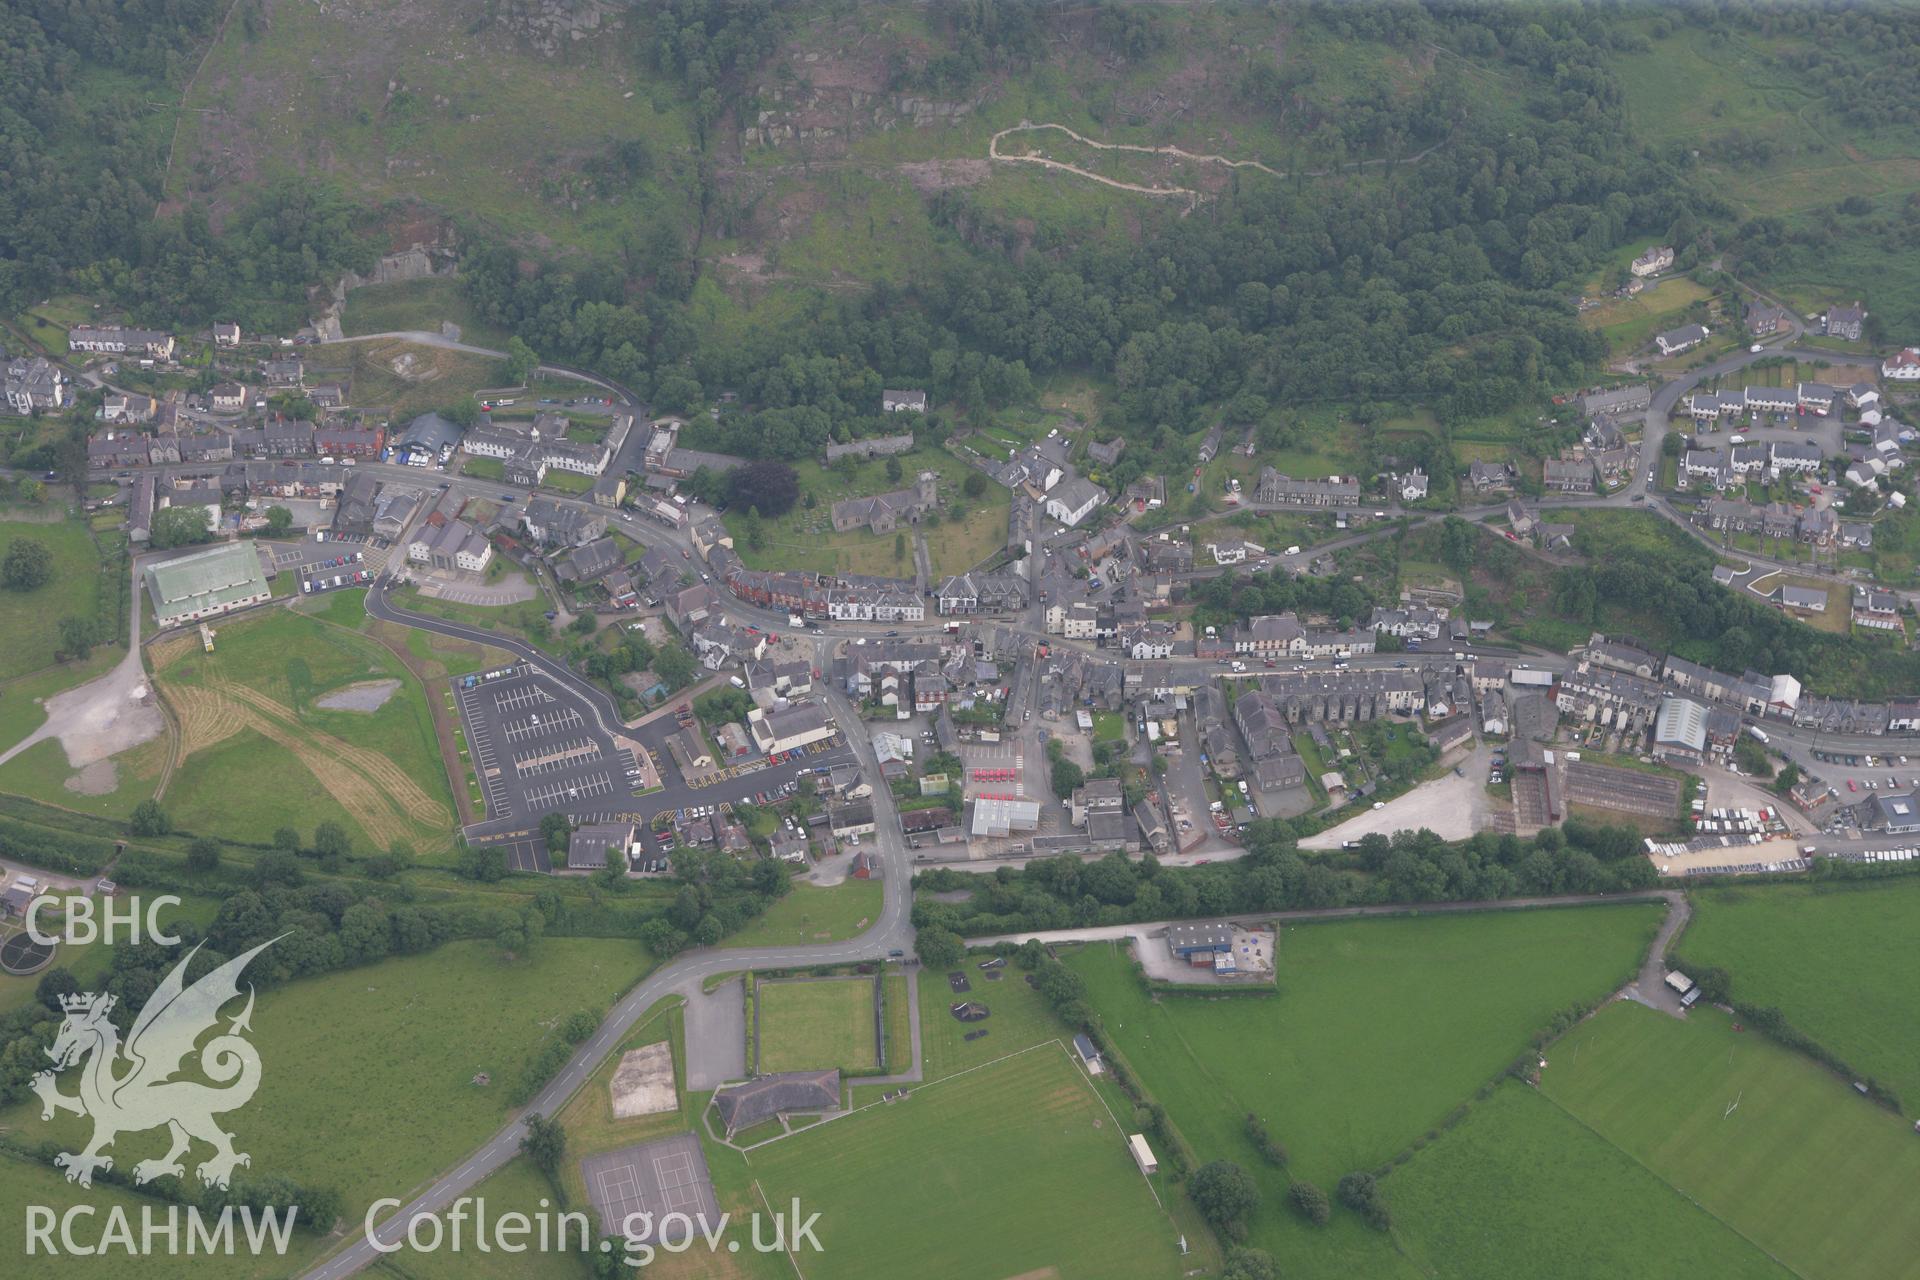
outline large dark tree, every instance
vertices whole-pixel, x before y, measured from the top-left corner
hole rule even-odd
[[[53,566],[51,554],[45,544],[33,538],[19,538],[9,545],[4,558],[0,560],[0,583],[9,589],[20,591],[35,590],[52,578]]]
[[[727,492],[731,503],[737,508],[751,508],[768,517],[776,517],[788,512],[799,498],[798,474],[785,462],[770,459],[750,463],[732,471],[727,477]]]
[[[1237,1238],[1243,1234],[1245,1217],[1259,1204],[1260,1192],[1252,1176],[1234,1162],[1216,1159],[1196,1170],[1189,1184],[1189,1194],[1208,1222]]]

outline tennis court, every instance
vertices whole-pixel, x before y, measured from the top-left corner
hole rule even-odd
[[[697,1138],[691,1133],[584,1158],[581,1172],[601,1224],[601,1235],[629,1237],[633,1242],[652,1244],[663,1238],[676,1243],[709,1225],[718,1226],[719,1212],[707,1166]]]

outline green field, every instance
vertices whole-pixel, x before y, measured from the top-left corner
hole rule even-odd
[[[1067,1280],[1171,1279],[1181,1273],[1174,1230],[1126,1153],[1124,1134],[1059,1045],[1045,1045],[972,1073],[916,1088],[906,1104],[879,1104],[772,1144],[753,1154],[755,1173],[772,1204],[796,1195],[821,1216],[817,1231],[823,1251],[798,1260],[808,1280],[864,1280],[926,1273],[927,1259],[938,1259],[937,1274],[955,1280],[1055,1275]]]
[[[1623,299],[1611,299],[1581,314],[1581,323],[1587,327],[1599,330],[1615,353],[1633,352],[1650,343],[1655,333],[1676,327],[1684,322],[1689,306],[1713,297],[1707,289],[1682,277],[1665,280],[1636,296]]]
[[[64,748],[57,740],[42,740],[0,768],[0,790],[81,812],[124,820],[141,801],[152,796],[157,779],[165,766],[171,743],[163,734],[97,765],[94,772],[107,771],[105,780],[72,769]]]
[[[912,1010],[909,1000],[909,979],[905,974],[888,972],[882,979],[885,1048],[883,1066],[888,1073],[903,1072],[911,1068]]]
[[[972,990],[963,998],[952,993],[944,973],[921,968],[918,975],[922,1023],[923,1075],[926,1080],[937,1080],[1063,1035],[1061,1024],[1037,993],[1024,982],[1021,974],[1002,968],[1003,979],[989,982],[977,966],[983,955],[971,955],[962,970],[971,978]],[[979,1023],[962,1024],[948,1012],[955,1001],[964,998],[989,1007],[989,1018]],[[988,1034],[970,1042],[965,1038],[968,1033],[984,1029]]]
[[[888,479],[885,458],[861,463],[848,477],[814,459],[793,460],[803,494],[812,493],[816,505],[809,510],[802,501],[782,517],[762,521],[763,545],[749,545],[747,513],[736,508],[723,517],[735,540],[735,549],[749,569],[778,568],[907,577],[914,574],[914,527],[903,526],[903,553],[896,558],[894,534],[878,535],[863,528],[842,533],[834,532],[830,508],[837,501],[910,487],[918,473],[930,470],[939,474],[940,524],[921,523],[936,577],[966,571],[1003,548],[1010,495],[1001,485],[991,483],[977,499],[963,496],[962,485],[974,469],[954,455],[924,445],[897,457],[903,470],[900,482]],[[966,508],[964,520],[950,518],[955,502]]]
[[[384,410],[400,420],[450,405],[480,390],[498,386],[497,360],[491,357],[392,339],[376,339],[307,347],[307,381],[333,380],[345,384],[350,403],[373,410]]]
[[[1920,1253],[1920,1217],[1911,1212],[1911,1189],[1920,1177],[1920,1147],[1907,1120],[1877,1108],[1815,1063],[1735,1026],[1718,1010],[1697,1008],[1684,1023],[1631,1002],[1620,1002],[1579,1027],[1553,1047],[1541,1088],[1546,1097],[1694,1202],[1801,1275],[1847,1280],[1910,1274]]]
[[[1624,906],[1288,926],[1280,942],[1277,996],[1216,1002],[1182,998],[1150,1000],[1120,949],[1091,945],[1067,961],[1088,981],[1091,1001],[1129,1064],[1191,1143],[1199,1160],[1231,1158],[1254,1172],[1267,1201],[1251,1222],[1252,1243],[1288,1260],[1289,1276],[1403,1273],[1404,1263],[1351,1213],[1337,1213],[1330,1227],[1316,1232],[1284,1207],[1288,1174],[1330,1189],[1346,1172],[1376,1168],[1436,1125],[1514,1059],[1557,1010],[1600,997],[1631,975],[1660,919],[1660,906]],[[1243,1135],[1242,1119],[1256,1111],[1293,1158],[1287,1174],[1262,1163]]]
[[[450,1246],[431,1252],[404,1250],[363,1274],[395,1280],[582,1280],[587,1261],[577,1254],[557,1248],[540,1250],[537,1233],[526,1238],[529,1247],[517,1254],[496,1249],[481,1251],[470,1231],[457,1251]],[[488,1219],[495,1221],[508,1212],[557,1214],[562,1211],[554,1204],[552,1184],[530,1159],[521,1155],[473,1187],[470,1194],[485,1203]],[[571,1228],[569,1242],[578,1242],[577,1228]],[[570,1204],[567,1211],[585,1208],[580,1204]],[[559,1230],[556,1218],[553,1230],[556,1238]]]
[[[508,632],[527,638],[537,645],[550,643],[553,632],[551,624],[544,616],[548,606],[543,596],[507,605],[475,605],[437,599],[421,595],[417,588],[409,586],[390,594],[392,602],[414,612],[461,622],[484,629]]]
[[[439,331],[441,323],[448,320],[461,328],[460,340],[465,344],[503,350],[510,335],[478,314],[468,300],[460,280],[441,276],[365,286],[350,291],[341,321],[343,335],[352,336],[407,330]]]
[[[1920,1100],[1920,957],[1912,941],[1920,914],[1920,879],[1900,878],[1858,885],[1789,885],[1701,890],[1693,894],[1694,918],[1676,948],[1690,965],[1722,967],[1732,975],[1734,998],[1744,1004],[1778,1006],[1790,1022],[1860,1072],[1877,1079],[1910,1104]]]
[[[288,4],[273,4],[271,19],[248,31],[230,22],[187,95],[168,183],[169,198],[195,197],[220,209],[241,198],[247,182],[328,173],[371,207],[394,201],[473,217],[503,232],[569,248],[615,249],[639,217],[673,215],[651,204],[652,192],[679,167],[688,142],[687,114],[670,85],[637,73],[624,38],[563,42],[565,57],[543,57],[506,27],[456,0],[428,0],[399,17]],[[581,169],[630,138],[643,140],[651,153],[655,180],[627,183],[601,198]],[[305,77],[317,56],[333,68],[323,79]],[[490,69],[483,86],[466,69],[480,64]]]
[[[844,941],[860,934],[878,917],[885,894],[880,880],[856,880],[850,878],[835,886],[825,888],[805,883],[795,883],[790,892],[721,943],[725,946],[784,946],[826,941]]]
[[[755,1038],[758,1072],[765,1073],[832,1068],[870,1071],[879,1067],[875,1020],[875,982],[870,977],[785,980],[760,980],[756,986],[757,1028]]]
[[[1395,1238],[1424,1276],[1468,1280],[1494,1276],[1553,1276],[1560,1280],[1613,1280],[1617,1276],[1783,1279],[1792,1274],[1747,1241],[1527,1087],[1509,1080],[1475,1108],[1470,1118],[1388,1177],[1383,1185],[1395,1220]]]
[[[93,1215],[75,1217],[75,1242],[84,1246],[98,1241],[114,1208],[125,1212],[137,1235],[143,1206],[155,1206],[164,1214],[157,1201],[101,1183],[85,1190],[67,1182],[60,1171],[10,1154],[0,1154],[0,1198],[10,1209],[0,1216],[0,1254],[8,1259],[8,1276],[17,1279],[122,1274],[114,1268],[127,1254],[84,1258],[27,1251],[25,1206],[45,1206],[60,1215],[77,1206],[92,1206]],[[238,1245],[231,1255],[186,1255],[183,1235],[180,1255],[168,1256],[164,1251],[138,1259],[138,1275],[164,1280],[260,1280],[287,1275],[316,1255],[326,1242],[302,1230],[292,1232],[286,1257],[268,1251],[256,1258]],[[244,1237],[239,1221],[234,1226],[235,1237]],[[56,1227],[53,1239],[57,1246],[60,1238]]]
[[[290,825],[306,836],[320,820],[346,823],[358,847],[388,848],[395,840],[409,840],[422,852],[449,847],[453,805],[422,685],[391,652],[362,635],[297,612],[282,611],[221,626],[215,652],[205,654],[197,643],[179,642],[151,654],[158,684],[181,725],[184,760],[168,787],[166,802],[180,828],[264,844],[278,826]],[[330,691],[373,680],[398,680],[401,686],[375,711],[326,709],[317,705]]]
[[[32,539],[44,545],[52,556],[52,577],[45,585],[26,593],[0,588],[0,673],[0,681],[38,670],[54,664],[61,618],[72,616],[92,617],[98,611],[101,587],[99,551],[85,523],[77,519],[46,523],[0,519],[0,558],[17,539]]]
[[[646,955],[630,940],[545,938],[530,958],[505,963],[490,943],[452,942],[424,955],[393,959],[259,993],[252,1039],[263,1061],[262,1084],[248,1110],[231,1117],[239,1148],[253,1155],[253,1169],[339,1190],[354,1221],[374,1197],[405,1194],[428,1177],[451,1167],[504,1120],[513,1083],[560,1018],[580,1008],[599,1013],[648,969]],[[68,1115],[43,1125],[34,1101],[0,1111],[0,1121],[36,1142],[48,1137],[69,1143],[85,1132],[85,1124]],[[114,1149],[120,1167],[164,1149],[164,1132],[123,1136]],[[483,1071],[492,1078],[485,1087],[472,1082]]]

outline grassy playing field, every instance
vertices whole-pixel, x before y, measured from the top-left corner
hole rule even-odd
[[[1860,1071],[1882,1081],[1909,1103],[1920,1102],[1920,965],[1912,940],[1920,919],[1920,880],[1903,878],[1853,886],[1772,886],[1705,890],[1694,894],[1695,915],[1677,948],[1690,964],[1718,966],[1732,974],[1734,997],[1742,1003],[1779,1006],[1789,1021]]]
[[[1875,1107],[1810,1060],[1748,1033],[1737,1032],[1726,1014],[1697,1008],[1685,1023],[1624,1001],[1582,1025],[1554,1046],[1541,1086],[1546,1097],[1799,1274],[1846,1280],[1911,1273],[1920,1252],[1920,1216],[1911,1213],[1911,1189],[1920,1177],[1920,1148],[1906,1120]]]
[[[374,1197],[405,1194],[430,1175],[450,1167],[503,1120],[514,1081],[563,1016],[583,1007],[599,1013],[649,967],[644,952],[627,940],[546,938],[527,959],[504,963],[490,943],[452,942],[428,953],[301,981],[259,994],[252,1039],[264,1064],[260,1091],[244,1112],[230,1117],[239,1148],[253,1155],[253,1169],[339,1190],[355,1220]],[[37,1101],[0,1111],[0,1121],[37,1141],[47,1137],[70,1143],[85,1132],[85,1124],[67,1116],[42,1124]],[[114,1149],[120,1167],[165,1148],[164,1132],[123,1136]],[[492,1078],[484,1087],[472,1082],[480,1072]]]
[[[0,680],[39,670],[54,663],[60,619],[70,616],[95,616],[101,587],[98,550],[84,521],[68,520],[47,523],[0,519],[0,558],[16,540],[31,539],[45,545],[52,559],[52,576],[47,583],[29,592],[0,591]]]
[[[1472,1278],[1511,1275],[1551,1275],[1564,1280],[1610,1280],[1623,1275],[1783,1280],[1791,1274],[1750,1243],[1526,1086],[1509,1081],[1475,1109],[1470,1119],[1390,1175],[1384,1184],[1400,1245],[1426,1276]]]
[[[1329,1189],[1347,1172],[1376,1167],[1435,1126],[1515,1057],[1557,1010],[1601,996],[1631,975],[1661,916],[1659,906],[1616,907],[1331,923],[1287,928],[1279,943],[1279,993],[1271,999],[1149,1001],[1120,949],[1091,945],[1068,960],[1088,981],[1091,999],[1130,1064],[1188,1139],[1200,1160],[1231,1158],[1250,1170],[1263,1188],[1267,1205],[1253,1216],[1252,1243],[1288,1260],[1288,1275],[1390,1274],[1407,1264],[1351,1214],[1338,1213],[1328,1230],[1307,1228],[1284,1207],[1288,1175],[1263,1163],[1243,1135],[1243,1115],[1256,1111],[1291,1153],[1290,1173]]]
[[[933,1258],[942,1277],[994,1280],[1021,1275],[1056,1275],[1067,1280],[1178,1276],[1175,1233],[1127,1154],[1124,1135],[1060,1046],[1046,1045],[968,1074],[916,1088],[905,1103],[879,1104],[775,1143],[753,1154],[755,1174],[772,1204],[796,1195],[822,1216],[817,1230],[824,1252],[800,1256],[800,1267],[809,1280],[855,1280],[920,1273]]]
[[[166,799],[178,827],[262,843],[282,824],[306,834],[323,819],[347,822],[363,846],[385,847],[402,838],[423,852],[447,848],[454,811],[422,686],[392,653],[363,636],[302,614],[285,611],[221,626],[215,652],[208,654],[189,639],[156,646],[152,656],[157,682],[180,721],[184,762],[170,784]],[[375,711],[329,710],[316,705],[327,692],[370,680],[400,680],[400,687]]]
[[[872,1070],[879,1065],[875,1031],[875,984],[872,978],[761,980],[757,985],[757,1069],[764,1073],[830,1068]]]
[[[793,945],[824,941],[842,941],[858,935],[878,916],[883,900],[883,886],[879,880],[848,880],[828,888],[801,883],[739,931],[728,936],[721,945],[749,947]]]

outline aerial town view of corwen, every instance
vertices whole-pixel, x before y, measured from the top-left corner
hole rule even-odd
[[[0,1275],[55,1280],[900,1280],[1920,1280],[1920,348],[1920,4],[1869,0],[0,0]]]

